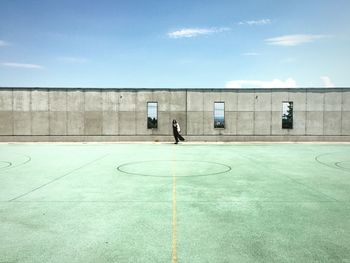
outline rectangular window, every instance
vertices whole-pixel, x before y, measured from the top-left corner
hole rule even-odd
[[[147,105],[147,128],[149,129],[153,129],[157,128],[157,124],[158,107],[158,103],[156,102],[148,102]]]
[[[290,102],[282,102],[282,129],[293,129],[293,102],[292,102],[288,101]]]
[[[224,128],[225,126],[225,106],[224,102],[214,102],[214,128]]]

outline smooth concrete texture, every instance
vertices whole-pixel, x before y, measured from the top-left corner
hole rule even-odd
[[[13,109],[13,91],[12,89],[6,90],[7,89],[1,90],[0,88],[0,110],[1,112],[12,111]]]
[[[114,135],[118,134],[118,125],[119,121],[118,112],[114,111],[104,111],[103,114],[103,123],[102,134],[105,135]]]
[[[67,135],[84,135],[85,119],[85,115],[84,111],[68,111],[67,114]]]
[[[39,112],[32,112],[31,115],[31,135],[49,135],[49,126],[50,128],[49,121],[49,112],[41,111],[37,111]]]
[[[102,111],[102,93],[99,89],[99,91],[86,91],[84,92],[85,98],[85,104],[84,102],[85,107],[85,111],[99,112]]]
[[[31,109],[31,102],[30,98],[31,92],[28,90],[14,90],[13,93],[13,111],[25,112],[29,112]]]
[[[34,112],[39,111],[43,111],[47,112],[49,109],[49,95],[48,90],[32,90],[31,93],[31,103],[30,101],[31,107],[31,111]]]
[[[283,135],[288,139],[294,140],[299,136],[320,136],[324,135],[345,136],[349,135],[350,89],[346,88],[246,89],[126,89],[38,88],[1,88],[0,93],[0,136],[16,135],[35,136],[91,136],[135,136],[148,136],[149,140],[162,140],[153,136],[172,136],[171,121],[176,118],[181,125],[183,135],[208,136],[216,140],[222,136],[222,140],[227,140],[227,136],[263,136],[262,139]],[[293,119],[293,129],[282,129],[282,105],[283,101],[292,101],[294,110]],[[147,102],[158,102],[158,129],[147,129]],[[225,128],[214,128],[214,102],[225,102]]]
[[[254,133],[254,112],[249,112],[241,111],[243,112],[238,112],[237,121],[237,135],[253,135]]]
[[[202,111],[197,111],[195,112],[187,112],[187,134],[192,135],[203,135],[204,133],[204,119],[203,121],[204,116],[204,112]]]
[[[258,111],[254,113],[254,134],[257,135],[267,135],[271,134],[271,120],[272,114],[271,116],[271,111]]]
[[[13,112],[11,111],[0,111],[0,120],[1,118],[0,125],[0,134],[3,135],[13,135]]]
[[[49,110],[53,112],[62,112],[67,111],[67,90],[50,90],[49,93]]]
[[[188,91],[187,94],[187,110],[188,112],[197,111],[203,111],[204,95],[204,93],[192,91]]]
[[[70,112],[83,112],[85,109],[85,103],[84,92],[80,90],[74,90],[72,91],[68,90],[67,93],[67,111]]]
[[[135,111],[127,112],[129,111],[122,111],[120,112],[119,113],[119,127],[119,134],[122,135],[136,135],[136,125],[135,118],[136,120],[136,115]],[[148,119],[143,120],[146,122],[147,120]]]
[[[243,111],[254,111],[255,99],[255,94],[254,90],[239,90],[238,95],[238,103],[237,110],[238,112]]]
[[[85,135],[101,135],[102,133],[103,119],[103,115],[101,111],[86,111],[84,115],[84,119]]]
[[[14,135],[31,135],[31,124],[32,126],[31,119],[31,112],[27,111],[24,112],[18,111],[14,112],[13,113],[13,127]]]
[[[50,116],[49,120],[50,124],[50,135],[67,135],[67,113],[65,110],[64,112],[52,111],[51,113],[50,111]]]
[[[323,120],[324,120],[323,116],[323,112],[315,111],[310,111],[312,112],[307,112],[306,129],[306,134],[309,135],[323,135]]]
[[[324,92],[321,90],[313,90],[311,91],[307,91],[307,96],[306,101],[307,99],[306,107],[307,105],[306,109],[308,112],[311,111],[321,111],[321,113],[324,109]]]
[[[324,135],[341,135],[341,112],[325,111],[324,114]]]
[[[55,144],[17,144],[0,145],[0,254],[0,262],[104,263],[115,262],[170,262],[175,251],[178,262],[347,262],[350,257],[349,243],[350,237],[350,192],[349,168],[350,144],[270,144],[237,143],[233,144],[182,144],[176,145],[168,143],[112,144],[59,143]]]

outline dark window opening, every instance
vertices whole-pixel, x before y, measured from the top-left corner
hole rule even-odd
[[[282,105],[282,129],[293,129],[293,102],[283,102]]]
[[[154,129],[158,127],[158,120],[157,114],[158,116],[158,107],[157,102],[148,102],[147,105],[147,128],[150,129]]]
[[[214,102],[214,128],[225,128],[225,106],[224,102]]]

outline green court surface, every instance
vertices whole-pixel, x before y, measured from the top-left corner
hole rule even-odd
[[[0,262],[70,262],[294,262],[350,262],[350,144],[154,144],[0,144]]]

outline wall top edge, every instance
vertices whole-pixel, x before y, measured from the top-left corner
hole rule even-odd
[[[349,90],[350,92],[350,87],[333,87],[329,88],[325,87],[311,87],[289,88],[111,88],[77,87],[0,87],[0,90],[62,90],[67,91],[71,90],[90,91],[150,91],[148,92],[155,91],[179,91],[210,92],[241,91],[266,91],[270,92],[277,91],[302,91],[309,90],[318,91]]]

